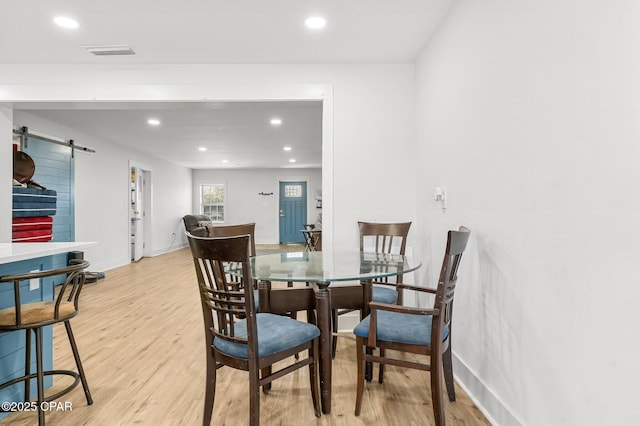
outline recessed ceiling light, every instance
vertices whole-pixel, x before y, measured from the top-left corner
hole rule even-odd
[[[207,151],[207,148],[206,147],[200,147],[197,149],[201,152],[203,152]]]
[[[274,118],[270,120],[270,123],[273,125],[278,125],[282,124],[282,120],[279,118]]]
[[[224,159],[223,161],[222,159],[222,163],[228,163],[228,160]]]
[[[283,149],[285,151],[291,151],[292,149],[292,147],[290,146],[284,146]]]
[[[295,163],[296,161],[296,159],[293,159],[293,158],[288,161],[291,163]]]
[[[160,120],[155,118],[151,118],[147,121],[149,125],[158,126],[160,124]]]
[[[315,29],[319,29],[325,27],[326,23],[326,20],[322,17],[318,16],[312,16],[314,17],[310,17],[305,20],[305,24],[308,28]]]
[[[54,18],[54,22],[59,26],[69,29],[75,29],[79,27],[79,23],[73,19],[68,17],[60,16]]]

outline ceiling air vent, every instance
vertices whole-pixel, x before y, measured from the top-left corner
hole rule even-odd
[[[128,45],[88,45],[83,47],[89,52],[95,55],[100,56],[130,55],[136,55],[132,48]]]

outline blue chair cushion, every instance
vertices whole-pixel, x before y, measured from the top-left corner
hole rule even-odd
[[[432,316],[424,315],[412,315],[380,310],[377,310],[377,339],[384,341],[427,346],[431,344],[431,334]],[[368,338],[370,316],[368,316],[355,327],[354,332],[356,336]],[[448,326],[443,331],[443,341],[447,338],[449,334]]]
[[[260,313],[256,315],[258,339],[258,357],[265,357],[291,348],[312,340],[320,335],[319,329],[314,325],[292,319],[288,317],[266,313]],[[216,349],[228,355],[245,359],[248,359],[248,349],[246,344],[233,342],[220,338],[214,338],[213,345]],[[244,319],[235,323],[235,335],[239,337],[247,338],[246,319]]]
[[[372,301],[381,303],[394,304],[396,303],[398,294],[396,290],[390,287],[377,285],[374,285],[372,292]]]

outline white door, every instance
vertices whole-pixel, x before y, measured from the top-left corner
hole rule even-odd
[[[143,171],[139,168],[132,168],[132,209],[131,224],[132,248],[131,259],[134,261],[138,261],[143,257],[144,245],[144,178]]]

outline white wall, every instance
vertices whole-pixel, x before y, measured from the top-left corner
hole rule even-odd
[[[307,182],[307,223],[315,223],[320,209],[316,209],[315,190],[322,187],[322,169],[286,169],[193,170],[193,205],[192,212],[199,213],[199,188],[200,184],[224,183],[226,187],[226,224],[256,223],[255,237],[258,244],[279,244],[279,180],[298,180]],[[261,192],[274,194],[269,196],[258,195]]]
[[[640,323],[639,250],[640,178],[640,49],[640,2],[624,1],[541,0],[534,2],[498,0],[459,0],[435,39],[424,50],[417,65],[418,93],[418,184],[419,237],[425,257],[431,258],[428,274],[437,273],[447,229],[464,223],[472,229],[472,240],[460,270],[453,333],[457,375],[498,424],[557,425],[621,425],[637,423],[640,413],[636,388],[640,380],[639,345],[634,329]],[[430,197],[435,185],[445,185],[449,196],[448,209],[444,215]]]
[[[191,170],[154,158],[64,126],[42,119],[21,111],[14,111],[14,124],[19,127],[26,126],[30,129],[66,139],[73,139],[79,145],[95,149],[96,153],[92,154],[76,151],[75,168],[75,233],[77,241],[98,241],[98,247],[86,250],[85,256],[92,264],[91,271],[99,271],[130,263],[129,196],[130,160],[146,164],[152,168],[152,235],[148,237],[154,254],[160,254],[176,247],[184,230],[181,219],[191,209]],[[173,232],[178,236],[175,243],[171,246]],[[134,141],[122,141],[131,145]]]
[[[13,110],[11,104],[0,104],[0,149],[3,153],[0,162],[0,182],[4,182],[0,187],[0,205],[5,206],[9,206],[12,201],[12,181],[13,159],[12,148]],[[10,242],[12,237],[11,226],[11,209],[7,208],[2,208],[0,212],[0,223],[6,226],[0,226],[0,243],[6,242]]]

